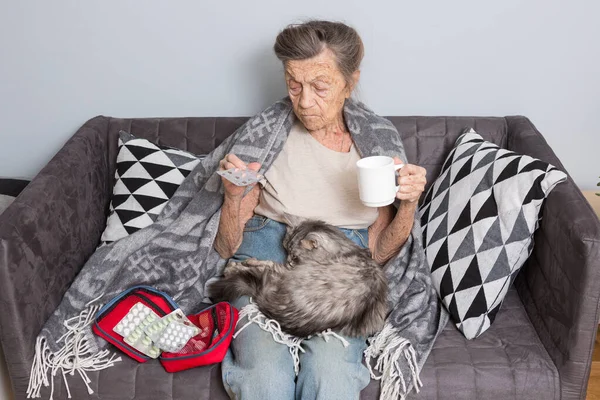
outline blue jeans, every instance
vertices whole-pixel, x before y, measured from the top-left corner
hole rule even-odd
[[[346,400],[359,399],[360,391],[368,385],[370,378],[368,370],[362,363],[366,342],[364,338],[345,338],[350,344],[345,348],[340,340],[333,338],[327,342],[321,337],[314,337],[301,343],[305,353],[300,352],[300,370],[296,379],[293,360],[287,346],[274,341],[271,334],[254,324],[250,324],[233,341],[222,363],[222,377],[225,388],[232,399],[251,400],[290,400],[294,399],[311,400]],[[246,223],[242,244],[232,259],[240,261],[250,257],[284,263],[287,255],[281,243],[286,232],[286,225],[261,216],[255,216]],[[343,233],[360,246],[367,247],[368,238],[366,229],[354,230],[340,228]],[[234,301],[233,305],[239,309],[249,303],[247,296]]]

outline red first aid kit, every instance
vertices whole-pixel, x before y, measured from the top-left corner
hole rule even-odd
[[[200,366],[221,362],[231,342],[238,317],[238,311],[228,303],[223,302],[212,305],[193,315],[184,316],[175,301],[167,294],[148,286],[135,286],[123,292],[109,302],[98,311],[92,328],[94,333],[114,345],[130,357],[141,363],[157,357],[167,372],[175,372]],[[169,335],[163,334],[159,345],[158,336],[147,330],[153,326],[148,321],[153,319],[158,326],[163,319],[171,321],[170,316],[180,318],[173,326],[194,332],[182,340],[183,347],[175,352],[163,351],[170,346],[164,344]],[[127,321],[140,333],[142,328],[146,331],[140,335],[133,333],[129,336],[128,327],[123,321]],[[168,329],[164,328],[163,332],[170,329],[172,325],[168,325]],[[145,318],[146,326],[142,327]]]

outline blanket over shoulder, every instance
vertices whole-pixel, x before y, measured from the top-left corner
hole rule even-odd
[[[182,184],[154,224],[107,246],[101,247],[91,256],[38,336],[27,397],[39,397],[42,386],[53,386],[53,375],[77,371],[91,392],[86,372],[111,367],[119,358],[107,350],[108,344],[92,334],[91,325],[95,314],[102,304],[132,286],[141,284],[153,286],[171,295],[186,313],[192,313],[205,298],[207,281],[220,275],[226,263],[212,247],[218,228],[224,189],[217,171],[220,160],[228,153],[234,153],[246,162],[260,162],[263,175],[283,147],[295,118],[290,100],[286,98],[277,102],[249,120],[198,164]],[[419,219],[416,214],[411,235],[399,253],[384,266],[389,284],[388,301],[391,309],[383,330],[370,339],[365,355],[373,378],[382,380],[381,399],[404,399],[413,386],[417,391],[421,384],[418,376],[438,334],[447,322],[447,315],[441,308],[430,278],[429,268],[422,245]],[[391,122],[377,115],[360,102],[348,100],[343,108],[345,121],[361,157],[377,155],[397,156],[406,161],[400,136]]]

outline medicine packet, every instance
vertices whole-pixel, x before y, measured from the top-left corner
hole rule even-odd
[[[236,168],[232,168],[230,169],[221,171],[217,171],[218,174],[238,186],[247,186],[256,183],[260,181],[264,178],[263,175],[259,174],[255,171],[248,169],[243,170]]]

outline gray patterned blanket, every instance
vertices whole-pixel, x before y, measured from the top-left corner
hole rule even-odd
[[[290,101],[284,98],[249,120],[202,161],[182,184],[154,224],[107,246],[101,247],[90,257],[39,335],[30,380],[29,397],[38,397],[42,386],[53,385],[53,375],[76,370],[84,381],[89,381],[85,371],[111,367],[119,359],[107,349],[107,343],[92,334],[90,325],[95,314],[102,304],[129,287],[140,284],[153,286],[171,295],[185,312],[189,313],[205,299],[207,281],[221,274],[226,261],[220,258],[213,246],[218,227],[223,196],[221,179],[216,173],[219,161],[228,153],[234,153],[247,162],[262,163],[262,174],[268,169],[282,148],[295,118]],[[389,282],[389,301],[392,310],[382,331],[370,339],[365,355],[373,378],[382,380],[382,399],[403,399],[413,386],[417,391],[420,385],[419,372],[447,318],[440,306],[430,278],[429,269],[422,245],[419,220],[416,215],[411,236],[398,255],[387,263],[385,269]],[[346,102],[344,116],[356,146],[363,157],[374,155],[398,156],[406,160],[399,134],[389,121],[375,114],[361,103],[351,100]]]

